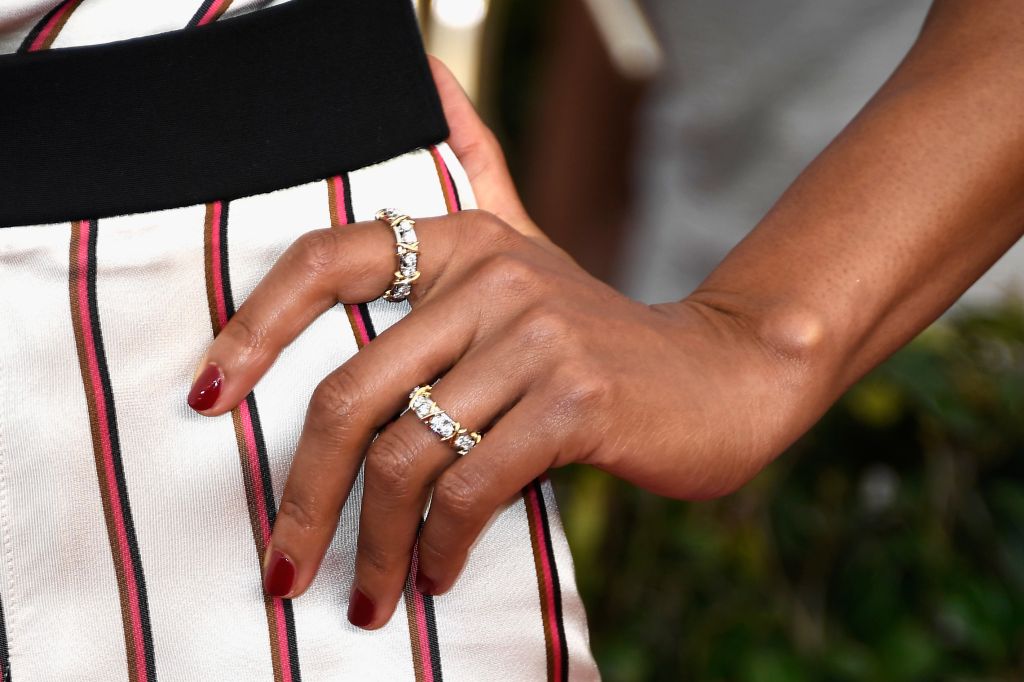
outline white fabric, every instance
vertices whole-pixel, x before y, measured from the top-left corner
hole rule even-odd
[[[96,297],[116,413],[125,477],[147,591],[157,677],[162,680],[273,680],[258,556],[254,544],[231,415],[208,418],[194,413],[184,401],[197,363],[212,337],[204,270],[204,206],[98,220]],[[69,300],[69,225],[59,224],[0,229],[0,588],[14,680],[127,680],[126,650],[111,551],[105,523]],[[548,674],[538,584],[524,502],[519,498],[497,516],[471,553],[467,568],[451,593],[434,599],[443,677],[447,680],[544,680]],[[369,633],[351,626],[345,618],[355,552],[360,494],[358,487],[344,508],[338,531],[311,589],[292,603],[303,680],[415,680],[405,608],[401,603],[388,627]],[[254,388],[276,496],[279,500],[311,393],[318,382],[357,350],[344,308],[336,306],[317,319],[284,353]],[[239,306],[284,249],[303,232],[329,225],[327,182],[319,182],[231,202],[228,222],[230,275],[235,305]],[[415,216],[444,214],[446,206],[430,150],[419,150],[349,175],[355,219],[366,220],[381,206],[395,206]],[[599,676],[589,651],[584,612],[576,591],[571,560],[548,483],[543,484],[561,590],[571,680],[592,680]],[[379,332],[402,318],[406,304],[371,303],[372,320]],[[472,206],[472,191],[452,152],[440,145],[464,206]]]

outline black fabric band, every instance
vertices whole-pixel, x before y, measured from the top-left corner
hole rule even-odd
[[[0,227],[106,217],[243,197],[308,182],[375,163],[446,138],[448,131],[428,66],[410,0],[292,0],[287,3],[214,24],[105,45],[0,56]]]

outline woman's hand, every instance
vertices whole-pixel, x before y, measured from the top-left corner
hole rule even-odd
[[[436,66],[438,83],[453,130],[452,145],[473,180],[483,206],[492,209],[417,220],[422,275],[413,288],[412,312],[325,378],[313,395],[268,549],[286,554],[296,569],[293,582],[268,587],[279,596],[296,597],[311,583],[334,533],[343,504],[365,459],[364,488],[350,621],[374,629],[387,623],[401,594],[416,542],[420,556],[416,587],[432,595],[446,592],[456,580],[473,542],[497,509],[548,468],[576,462],[594,465],[658,493],[681,498],[704,498],[729,492],[747,480],[807,425],[802,368],[751,318],[730,312],[711,297],[652,307],[630,300],[588,275],[541,234],[523,212],[497,146],[447,72]],[[212,404],[195,403],[205,415],[221,415],[240,403],[280,353],[317,315],[335,304],[371,301],[389,287],[394,267],[393,237],[386,224],[374,222],[309,231],[286,251],[211,345],[199,370],[215,363],[222,381]],[[462,458],[411,413],[395,418],[408,402],[411,389],[438,379],[432,398],[465,427],[485,433],[482,443]],[[419,528],[429,498],[429,516]]]

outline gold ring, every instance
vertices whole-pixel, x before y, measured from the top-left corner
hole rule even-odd
[[[414,227],[416,222],[408,216],[393,209],[385,208],[376,212],[375,218],[388,224],[393,230],[396,242],[396,253],[398,261],[398,268],[394,275],[394,280],[390,287],[383,295],[383,299],[394,302],[404,301],[410,294],[412,290],[412,285],[420,276],[418,269],[419,245]]]
[[[469,453],[482,439],[482,435],[475,431],[470,432],[453,419],[432,400],[431,395],[432,385],[423,385],[415,388],[410,394],[409,409],[444,442],[448,442],[458,453],[463,456]]]

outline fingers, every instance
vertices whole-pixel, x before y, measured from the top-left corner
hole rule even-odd
[[[240,402],[285,347],[319,315],[337,302],[339,296],[354,303],[371,300],[387,287],[394,263],[387,260],[387,255],[394,251],[392,240],[380,222],[347,226],[344,231],[336,229],[315,230],[303,235],[286,250],[216,337],[199,365],[199,371],[188,400],[193,409],[212,416],[229,410]]]
[[[274,596],[297,596],[311,583],[336,527],[338,516],[373,434],[407,404],[409,391],[417,385],[430,383],[450,369],[473,345],[478,335],[488,336],[495,319],[513,315],[533,299],[520,289],[504,301],[500,295],[502,282],[496,274],[484,274],[470,279],[444,296],[427,299],[402,321],[386,331],[321,382],[314,393],[282,497],[270,545],[288,557],[294,569],[294,578]],[[436,438],[421,424],[412,423],[420,440],[390,446],[392,465],[402,466],[399,455],[408,456],[414,445],[433,445]],[[483,355],[481,360],[469,363],[469,370],[485,381],[495,363],[492,356]],[[387,487],[376,482],[376,458],[370,457],[367,486],[372,490]],[[404,499],[416,490],[391,481]],[[490,299],[481,299],[480,288],[489,286],[497,292]],[[500,352],[511,358],[513,341]],[[495,386],[510,382],[508,377],[494,378]],[[377,448],[387,450],[389,440],[385,437]],[[447,444],[433,452],[448,454]],[[499,266],[489,265],[485,272],[497,271]],[[406,553],[413,544],[409,539],[405,546]],[[415,531],[418,517],[409,526]],[[425,472],[423,486],[430,484]],[[408,505],[398,511],[407,514]]]
[[[525,212],[507,167],[503,152],[494,134],[483,122],[457,80],[440,60],[431,56],[429,60],[444,112],[451,131],[448,142],[467,174],[480,207],[491,212],[505,220],[517,230],[530,237],[548,240]]]
[[[269,578],[274,568],[265,565],[265,585],[272,596],[296,596],[305,590],[314,577],[335,530],[340,511],[356,476],[365,451],[378,428],[399,413],[408,399],[408,391],[417,384],[431,382],[451,366],[469,347],[476,327],[459,314],[467,309],[429,301],[378,337],[322,381],[313,393],[277,514],[267,557],[277,551],[286,556],[294,572],[287,584],[276,584]],[[467,294],[453,296],[456,302],[469,306]]]
[[[391,284],[396,266],[393,232],[379,220],[336,228],[314,230],[300,237],[282,255],[216,337],[199,364],[188,402],[195,410],[209,416],[220,415],[236,406],[252,389],[282,351],[315,318],[337,302],[356,303],[377,299]],[[412,290],[417,297],[432,287],[446,267],[458,272],[488,252],[479,232],[501,234],[501,229],[480,228],[498,223],[479,211],[417,221],[416,229],[423,255],[419,260],[421,275]],[[490,248],[500,248],[508,242],[496,236]]]
[[[456,580],[476,539],[499,507],[507,503],[524,487],[555,464],[563,438],[558,410],[551,411],[551,403],[531,394],[500,419],[474,450],[448,467],[435,482],[428,517],[420,534],[416,586],[422,592],[435,595],[445,593]]]
[[[366,457],[357,559],[351,604],[373,605],[368,608],[350,610],[350,620],[356,625],[372,629],[382,626],[390,619],[408,577],[412,550],[433,483],[441,473],[459,457],[452,446],[413,413],[409,411],[384,431],[370,447]],[[507,365],[493,361],[512,350],[512,343],[502,342],[475,348],[435,386],[431,396],[438,408],[468,432],[481,430],[520,399],[534,377],[528,362],[509,373]],[[439,415],[435,428],[444,431],[444,417]]]

